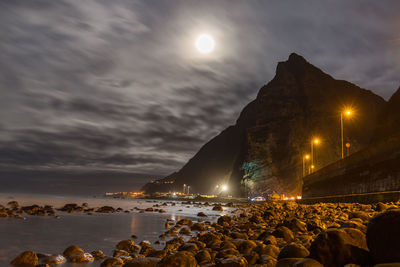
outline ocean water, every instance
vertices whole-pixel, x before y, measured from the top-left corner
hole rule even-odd
[[[20,253],[26,250],[32,250],[38,253],[62,254],[65,248],[71,245],[76,245],[82,248],[87,252],[100,249],[107,255],[112,256],[112,251],[120,240],[129,239],[133,233],[139,238],[134,241],[138,243],[143,240],[149,240],[154,248],[159,249],[165,245],[165,241],[161,241],[161,245],[154,245],[155,240],[159,240],[158,236],[166,230],[164,225],[167,218],[177,221],[183,218],[189,218],[195,221],[216,221],[218,217],[231,212],[232,208],[224,208],[224,212],[211,211],[211,207],[182,204],[178,200],[175,206],[163,206],[162,209],[167,210],[164,214],[153,212],[139,213],[135,211],[128,213],[96,214],[90,215],[83,213],[66,213],[57,211],[58,218],[46,216],[38,216],[22,215],[27,219],[23,220],[12,218],[0,218],[0,266],[10,266],[9,262]],[[156,204],[160,204],[166,201],[153,201],[100,198],[71,197],[65,196],[0,194],[0,204],[4,205],[11,200],[17,200],[20,205],[45,204],[52,205],[57,208],[69,203],[88,203],[89,207],[98,207],[106,205],[116,208],[131,209],[135,207],[144,208],[151,207]],[[67,263],[62,265],[66,267],[73,266],[99,266],[101,261],[96,261],[90,264],[71,264]],[[204,211],[209,216],[205,218],[197,217],[197,212]]]

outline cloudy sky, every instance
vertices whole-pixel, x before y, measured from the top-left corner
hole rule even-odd
[[[178,169],[208,140],[229,125],[234,123],[241,109],[256,96],[259,88],[273,78],[277,62],[286,60],[291,51],[303,55],[307,60],[339,79],[346,79],[387,98],[400,86],[400,1],[368,1],[364,0],[320,1],[253,1],[127,0],[59,0],[5,1],[0,1],[0,179],[3,190],[34,190],[50,184],[55,191],[78,187],[95,193],[107,189],[133,189],[148,179],[161,177]],[[200,54],[194,46],[195,38],[202,33],[207,33],[216,40],[215,50],[209,54]]]

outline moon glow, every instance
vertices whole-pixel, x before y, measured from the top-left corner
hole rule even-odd
[[[195,44],[196,47],[199,52],[205,54],[209,53],[213,51],[215,46],[215,42],[213,38],[209,35],[205,34],[202,34],[197,37]]]

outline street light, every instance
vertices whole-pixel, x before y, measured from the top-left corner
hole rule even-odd
[[[310,155],[307,154],[303,156],[303,177],[304,177],[306,173],[305,162],[307,160],[310,158]]]
[[[314,165],[314,144],[317,145],[321,142],[320,141],[318,138],[313,138],[311,141],[311,171],[312,173],[315,166]]]
[[[222,191],[227,191],[228,187],[227,189],[227,185],[223,185],[222,187]]]
[[[352,110],[350,109],[346,109],[341,112],[340,120],[341,118],[341,157],[343,160],[344,156],[344,131],[343,122],[344,116],[349,117],[352,115]]]

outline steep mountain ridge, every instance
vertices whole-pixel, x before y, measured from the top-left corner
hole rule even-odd
[[[185,164],[181,170],[161,180],[145,185],[145,191],[156,191],[181,190],[183,184],[189,184],[194,192],[214,193],[216,185],[227,183],[230,189],[229,193],[236,195],[242,194],[246,191],[251,194],[270,193],[298,194],[301,190],[302,158],[305,153],[310,153],[310,141],[313,136],[318,136],[321,140],[321,145],[315,148],[314,164],[319,168],[340,159],[340,113],[345,106],[352,106],[355,112],[353,120],[345,120],[345,138],[351,145],[351,151],[360,150],[368,144],[373,134],[377,118],[386,102],[379,96],[346,81],[336,80],[308,62],[302,56],[292,53],[287,61],[278,63],[275,77],[266,85],[261,88],[256,98],[243,109],[235,125],[229,127],[202,147],[196,155]]]

